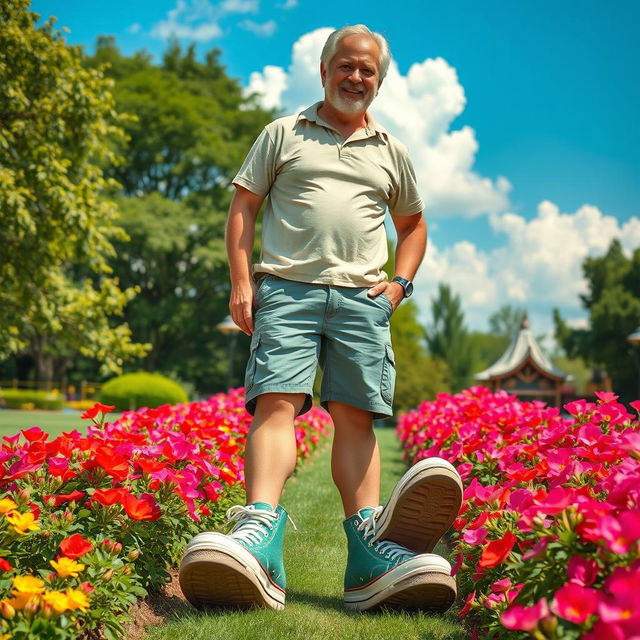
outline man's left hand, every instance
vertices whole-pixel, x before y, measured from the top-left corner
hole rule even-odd
[[[384,292],[391,302],[393,307],[394,312],[404,298],[404,288],[398,282],[384,281],[372,287],[368,290],[368,295],[373,298]]]

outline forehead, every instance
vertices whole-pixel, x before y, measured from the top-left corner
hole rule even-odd
[[[374,64],[378,68],[381,53],[380,49],[376,42],[370,37],[364,34],[350,34],[341,39],[336,49],[332,62],[336,60],[348,58],[353,59],[357,58],[370,64]]]

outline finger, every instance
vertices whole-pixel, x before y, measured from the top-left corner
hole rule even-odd
[[[243,306],[243,318],[244,324],[247,328],[249,332],[248,335],[252,335],[254,331],[254,326],[252,308],[252,304],[247,304]]]
[[[235,323],[246,335],[250,336],[251,334],[248,327],[245,322],[241,310],[236,307],[232,308],[234,309],[230,309],[232,318]]]

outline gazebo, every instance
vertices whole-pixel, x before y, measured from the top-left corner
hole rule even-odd
[[[507,349],[499,359],[491,366],[475,375],[475,380],[494,391],[503,389],[523,400],[541,400],[551,405],[560,406],[561,400],[561,388],[567,377],[566,373],[556,368],[543,352],[530,329],[526,314],[522,321],[520,329]]]

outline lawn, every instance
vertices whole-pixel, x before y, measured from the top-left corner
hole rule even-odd
[[[90,421],[80,419],[81,412],[77,411],[68,412],[58,411],[30,411],[1,409],[0,414],[0,436],[12,435],[23,429],[37,426],[48,432],[54,437],[65,431],[79,430],[84,432]],[[118,414],[109,414],[110,421],[115,420]]]

